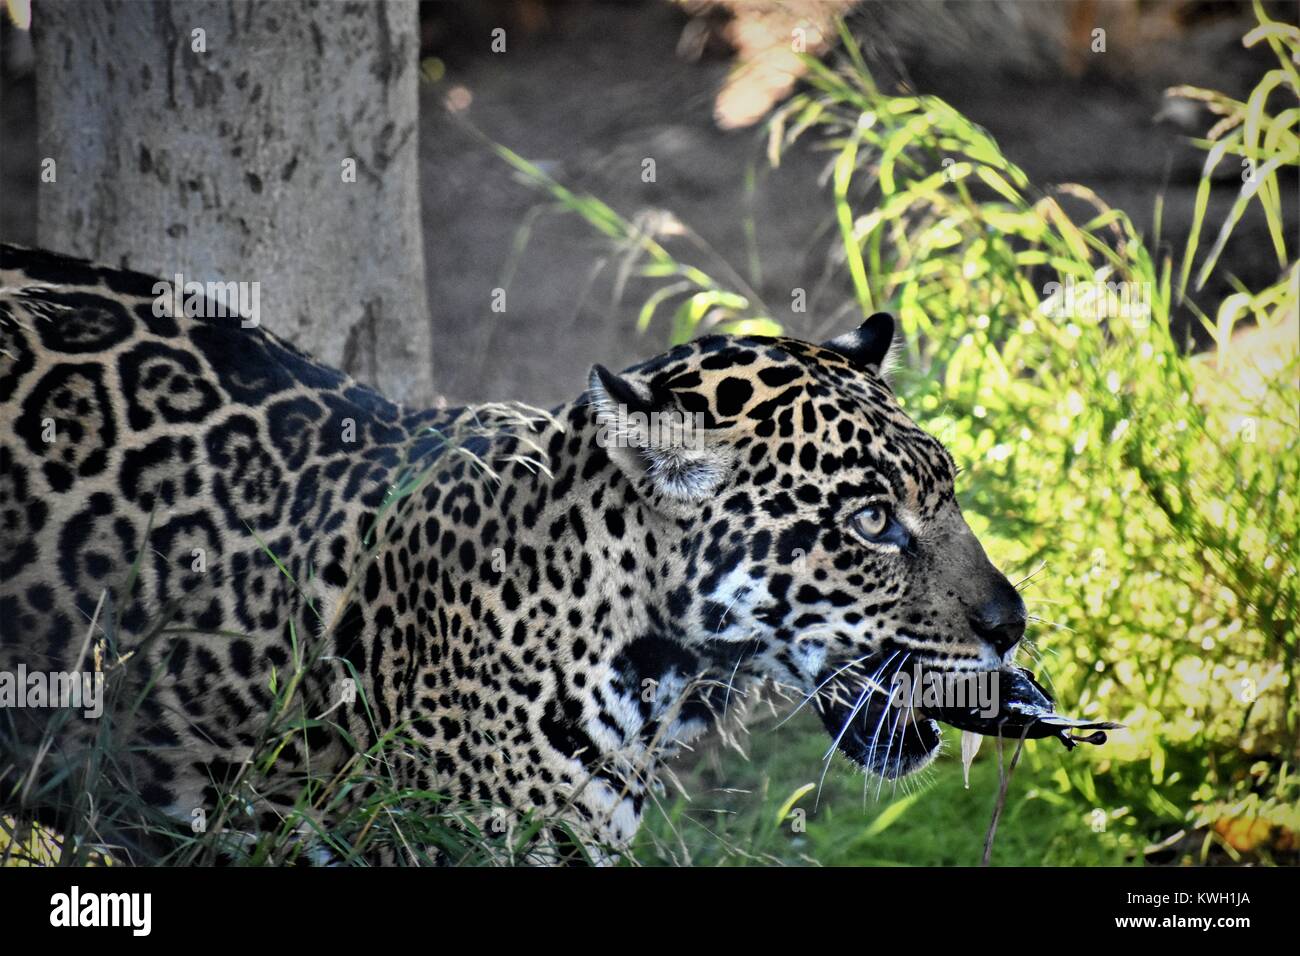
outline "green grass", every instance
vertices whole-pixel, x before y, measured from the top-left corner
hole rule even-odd
[[[776,728],[770,719],[752,728],[745,757],[710,748],[683,775],[691,799],[673,798],[661,812],[651,811],[638,841],[636,860],[645,865],[917,865],[977,865],[982,858],[986,830],[998,789],[999,775],[995,745],[989,740],[971,769],[969,790],[965,787],[959,760],[946,756],[916,777],[898,785],[865,776],[836,755],[819,794],[816,787],[828,738],[812,719]],[[994,844],[993,865],[1123,865],[1134,860],[1132,835],[1121,821],[1106,819],[1101,827],[1088,806],[1070,803],[1047,771],[1040,780],[1023,764],[1011,777],[1011,789]],[[1059,743],[1034,741],[1027,744],[1049,766],[1067,758]],[[805,788],[792,807],[805,813],[801,832],[792,813],[780,814],[788,800]],[[947,750],[956,748],[955,735],[949,730]],[[1004,757],[1009,761],[1013,745],[1008,745]]]
[[[954,731],[946,730],[945,754],[922,773],[897,786],[864,776],[836,754],[818,796],[827,737],[815,720],[795,721],[779,729],[768,719],[752,727],[744,755],[710,744],[676,768],[687,797],[676,792],[648,812],[634,858],[639,865],[979,865],[1000,779],[995,741],[986,741],[971,768],[969,789],[964,784]],[[1068,753],[1056,741],[1028,741],[1023,762],[1010,777],[1008,797],[994,840],[991,861],[994,866],[1277,863],[1296,864],[1295,846],[1276,848],[1266,825],[1229,841],[1211,824],[1224,819],[1203,779],[1205,752],[1194,745],[1180,745],[1164,753],[1164,776],[1156,788],[1148,763],[1110,759],[1090,760],[1082,752]],[[1293,829],[1298,782],[1260,779],[1267,769],[1259,763],[1235,782],[1234,821],[1262,820]],[[781,809],[797,794],[792,808],[805,811],[802,832]],[[1007,742],[1003,760],[1009,762],[1014,746]]]

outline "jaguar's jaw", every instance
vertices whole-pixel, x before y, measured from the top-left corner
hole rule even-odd
[[[910,701],[896,692],[893,679],[903,670],[902,665],[889,662],[857,672],[827,670],[818,681],[817,709],[831,740],[830,750],[837,749],[852,762],[866,771],[886,779],[900,779],[923,768],[931,762],[940,750],[942,739],[938,724],[915,709]]]
[[[892,705],[887,700],[882,703],[873,702],[854,713],[851,705],[833,706],[822,709],[821,715],[834,747],[856,765],[873,774],[891,780],[902,778],[923,768],[931,762],[940,750],[942,740],[938,724],[909,708]]]

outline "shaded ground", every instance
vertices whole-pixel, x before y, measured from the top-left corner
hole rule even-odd
[[[824,159],[800,150],[776,172],[765,168],[760,131],[721,132],[713,122],[713,98],[730,66],[723,57],[685,62],[676,55],[687,16],[678,8],[658,0],[638,3],[550,3],[526,30],[509,21],[510,4],[425,4],[426,51],[448,64],[445,80],[422,90],[421,164],[427,278],[434,331],[435,382],[452,402],[510,398],[548,405],[581,392],[592,361],[619,367],[661,349],[668,335],[663,322],[641,337],[633,330],[637,306],[647,287],[629,283],[621,303],[612,301],[615,262],[593,278],[597,266],[612,250],[571,216],[539,218],[508,286],[505,313],[492,312],[493,290],[501,287],[521,225],[541,199],[442,109],[442,97],[454,87],[469,95],[464,115],[484,133],[538,163],[561,181],[602,198],[627,217],[655,207],[673,211],[715,255],[679,243],[672,248],[720,276],[733,266],[795,335],[825,336],[853,322],[845,288],[823,288],[802,316],[788,311],[792,288],[820,289],[830,204],[818,181]],[[1247,5],[1210,6],[1185,25],[1153,32],[1120,22],[1109,24],[1107,54],[1081,54],[1059,30],[1057,5],[996,3],[864,4],[852,21],[882,82],[938,94],[989,129],[1037,185],[1079,181],[1150,229],[1156,194],[1166,194],[1164,234],[1180,250],[1188,227],[1201,155],[1185,139],[1209,126],[1204,113],[1159,120],[1165,86],[1188,82],[1242,95],[1267,61],[1239,46],[1250,16]],[[35,233],[36,157],[31,79],[7,76],[0,105],[0,238],[31,243]],[[1254,214],[1242,226],[1227,262],[1248,284],[1257,287],[1272,279],[1263,222]],[[1228,164],[1208,221],[1217,225],[1240,184]],[[745,242],[746,217],[752,217],[761,270],[751,274]],[[510,25],[507,53],[490,51],[491,29],[500,22]],[[656,183],[642,182],[642,161],[655,159]],[[758,175],[752,195],[746,191],[746,170],[752,163]]]
[[[654,3],[637,5],[568,4],[552,12],[550,27],[498,55],[450,39],[432,51],[449,61],[444,86],[425,90],[422,151],[428,276],[435,314],[436,382],[454,399],[517,397],[549,404],[577,393],[593,360],[617,367],[658,350],[667,338],[666,318],[642,338],[632,331],[642,289],[628,287],[622,305],[610,301],[611,281],[590,282],[593,266],[610,249],[573,218],[547,218],[537,225],[509,289],[507,314],[492,314],[488,297],[501,281],[520,223],[539,200],[439,109],[444,89],[462,85],[472,98],[466,116],[486,134],[546,167],[561,182],[600,197],[629,218],[649,206],[669,209],[750,282],[793,334],[823,336],[850,322],[848,289],[828,289],[803,316],[788,311],[792,288],[816,289],[825,258],[828,198],[816,180],[825,160],[801,150],[774,173],[764,165],[761,131],[722,132],[712,122],[713,97],[729,67],[724,61],[682,62],[674,53],[686,19],[676,8]],[[1244,95],[1268,61],[1240,46],[1250,10],[1233,6],[1166,38],[1157,47],[1125,48],[1124,30],[1111,27],[1108,53],[1083,62],[1081,76],[1069,75],[1066,56],[1041,44],[1037,31],[1017,24],[1016,15],[1040,5],[966,3],[942,5],[867,4],[852,22],[873,55],[872,67],[884,81],[938,94],[988,128],[1037,185],[1079,181],[1132,215],[1139,228],[1150,232],[1157,193],[1165,192],[1164,235],[1180,251],[1191,221],[1192,201],[1203,155],[1185,140],[1212,123],[1205,114],[1183,114],[1184,126],[1157,117],[1165,107],[1164,88],[1184,82]],[[1253,214],[1241,227],[1229,264],[1250,286],[1272,281],[1263,218]],[[1240,187],[1235,169],[1214,197],[1208,222],[1217,224]],[[747,274],[745,216],[753,215],[762,275]],[[752,197],[745,192],[745,170],[752,162],[760,175]],[[641,182],[642,159],[656,161],[657,183]],[[694,260],[717,275],[716,259],[697,253]],[[491,27],[485,20],[465,32],[486,38]]]

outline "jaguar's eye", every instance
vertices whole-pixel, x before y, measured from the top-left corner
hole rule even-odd
[[[869,541],[879,540],[889,528],[891,524],[891,516],[888,508],[881,504],[872,504],[864,508],[853,516],[851,522],[854,529],[861,536]]]

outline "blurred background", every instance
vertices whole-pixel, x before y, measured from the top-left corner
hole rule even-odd
[[[668,211],[690,234],[668,238],[668,246],[718,271],[736,270],[778,312],[790,333],[815,338],[853,326],[853,294],[843,276],[826,277],[825,263],[839,239],[825,229],[830,215],[825,155],[800,142],[775,170],[766,162],[763,122],[789,95],[805,71],[791,52],[793,30],[803,28],[810,52],[831,60],[835,15],[843,13],[881,90],[937,95],[986,129],[1038,187],[1079,182],[1125,212],[1149,236],[1159,195],[1164,197],[1164,241],[1171,247],[1186,241],[1204,155],[1186,141],[1207,131],[1213,117],[1196,104],[1166,99],[1165,89],[1181,84],[1208,87],[1242,99],[1270,66],[1268,49],[1242,47],[1241,38],[1254,21],[1249,4],[1177,0],[1154,2],[937,2],[611,2],[584,0],[469,0],[419,4],[420,55],[440,79],[420,85],[419,178],[436,390],[453,403],[510,397],[544,406],[566,400],[581,390],[592,361],[618,368],[658,351],[672,331],[665,315],[640,334],[635,321],[650,282],[618,281],[616,264],[592,276],[610,248],[581,220],[538,210],[543,199],[458,122],[461,117],[576,191],[589,192],[630,220]],[[28,37],[6,22],[0,239],[35,243],[37,178],[35,70]],[[1271,279],[1264,216],[1251,208],[1206,299],[1222,295],[1229,271],[1247,282]],[[1237,192],[1231,180],[1211,192],[1210,219],[1224,216]],[[793,288],[817,292],[806,313],[790,311]],[[1174,318],[1203,347],[1209,340],[1179,307]],[[492,311],[492,290],[509,284],[507,312]],[[1091,52],[1093,29],[1106,30],[1106,51]],[[493,29],[506,30],[506,51],[492,51]],[[644,182],[642,163],[654,159],[655,181]],[[1288,226],[1295,226],[1295,204],[1286,203]],[[524,223],[529,245],[517,255]]]
[[[418,4],[418,169],[432,392],[448,403],[510,398],[546,406],[578,395],[593,361],[619,368],[711,327],[829,338],[879,307],[898,314],[909,341],[896,381],[903,402],[964,466],[958,494],[995,561],[1022,587],[1035,621],[1025,661],[1071,713],[1125,721],[1108,746],[1066,753],[1053,742],[1031,743],[1013,779],[992,862],[1007,864],[1300,862],[1300,703],[1297,699],[1297,298],[1298,40],[1295,5],[1178,0],[1029,2],[592,2],[588,0],[469,0]],[[998,753],[986,742],[966,782],[953,752],[917,782],[879,788],[834,757],[821,786],[825,734],[811,718],[774,730],[781,706],[734,741],[711,740],[676,765],[680,781],[652,814],[637,855],[643,863],[978,863],[998,786]],[[0,240],[37,242],[41,118],[31,37],[4,21],[0,113]],[[1080,283],[1080,299],[1058,294],[1065,280]]]

